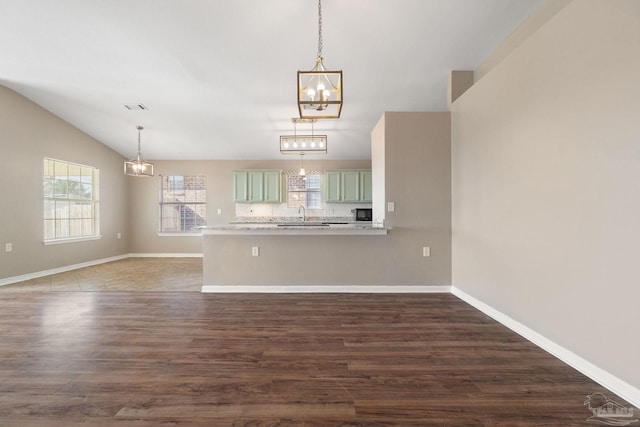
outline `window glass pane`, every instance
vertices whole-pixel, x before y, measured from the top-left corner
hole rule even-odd
[[[56,219],[55,222],[55,237],[58,238],[62,238],[69,237],[69,220],[63,219]]]
[[[287,206],[290,208],[297,208],[301,206],[310,209],[321,209],[321,194],[320,190],[321,176],[318,174],[307,174],[306,177],[300,176],[296,174],[292,174],[287,176]]]
[[[78,237],[82,236],[82,220],[80,219],[73,219],[69,221],[69,237]]]
[[[53,197],[58,198],[67,198],[68,196],[68,182],[69,181],[65,180],[56,179],[53,183]]]
[[[44,223],[44,236],[45,240],[47,239],[51,239],[55,238],[55,222],[52,220],[45,220]]]
[[[60,162],[56,161],[54,164],[54,174],[56,179],[67,180],[68,176],[68,164],[65,162]]]
[[[79,198],[84,199],[91,200],[92,198],[92,185],[83,183],[84,184],[80,184],[81,189],[81,193]]]
[[[307,194],[307,207],[313,209],[321,209],[321,196],[320,192],[310,192],[308,193]]]
[[[306,181],[306,187],[307,189],[320,190],[320,175],[308,175]]]
[[[44,240],[79,237],[96,236],[99,229],[99,225],[97,217],[97,192],[98,170],[95,168],[57,160],[44,158],[43,194],[44,198],[43,204]]]
[[[91,184],[93,180],[93,168],[83,167],[81,169],[81,182],[88,184]]]
[[[162,187],[160,205],[160,232],[195,232],[194,227],[202,226],[206,225],[206,182],[204,176],[166,176],[161,179]]]
[[[72,164],[68,165],[68,177],[69,181],[80,182],[81,178],[81,169],[80,165],[79,165]]]
[[[53,160],[49,159],[45,159],[44,162],[44,179],[47,180],[52,180],[54,176],[54,167],[55,163]]]

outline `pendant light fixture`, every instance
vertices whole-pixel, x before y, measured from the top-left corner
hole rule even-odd
[[[309,71],[298,71],[298,105],[300,118],[332,119],[340,117],[342,105],[342,71],[330,71],[326,70],[323,62],[322,52],[323,48],[322,25],[322,11],[321,0],[318,0],[318,48],[315,67]]]
[[[283,154],[327,154],[327,135],[314,135],[314,124],[317,119],[305,119],[293,118],[291,119],[294,124],[294,135],[280,135],[280,152]],[[311,123],[311,135],[297,135],[297,123]]]
[[[299,171],[298,175],[304,177],[306,176],[306,172],[304,168],[303,157],[304,157],[304,153],[302,153],[300,154],[301,158],[301,167]]]
[[[143,161],[141,154],[141,142],[140,135],[143,128],[142,126],[137,126],[138,132],[138,147],[137,158],[124,162],[124,173],[128,175],[135,176],[153,176],[153,164],[149,162]]]

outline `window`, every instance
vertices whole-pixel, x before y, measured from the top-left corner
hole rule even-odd
[[[321,195],[320,188],[321,176],[318,174],[308,174],[305,176],[299,176],[297,173],[293,172],[287,176],[287,206],[291,208],[297,208],[302,206],[308,209],[321,209]]]
[[[54,243],[72,240],[82,240],[99,237],[98,178],[99,172],[97,168],[53,159],[45,158],[44,163],[43,183],[44,205],[44,243]]]
[[[186,176],[178,175],[176,176],[161,176],[160,219],[160,233],[197,232],[198,230],[194,227],[206,226],[206,187],[205,176]]]

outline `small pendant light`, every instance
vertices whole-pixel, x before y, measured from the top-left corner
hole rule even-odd
[[[141,139],[140,135],[143,128],[142,126],[137,126],[138,132],[138,147],[137,158],[124,162],[124,173],[131,176],[153,176],[154,174],[153,169],[154,167],[152,163],[144,161],[141,154]]]

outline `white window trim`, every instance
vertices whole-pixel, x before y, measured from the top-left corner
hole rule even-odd
[[[202,235],[201,230],[196,230],[198,231],[190,232],[159,232],[158,231],[157,236],[162,237],[201,237]]]
[[[85,241],[98,240],[102,238],[100,231],[100,201],[99,168],[94,166],[48,157],[44,157],[43,161],[46,162],[47,160],[64,163],[72,165],[94,169],[98,174],[97,179],[98,183],[92,182],[93,187],[93,191],[97,196],[96,198],[91,200],[95,214],[93,218],[94,224],[94,230],[96,234],[81,236],[59,238],[47,239],[44,238],[44,229],[43,232],[43,245],[53,245]],[[49,200],[57,200],[56,198],[44,197],[43,196],[42,201]]]
[[[92,235],[94,236],[72,237],[68,238],[52,239],[43,241],[44,246],[51,245],[64,244],[69,243],[85,241],[99,240],[103,237],[100,235]]]

